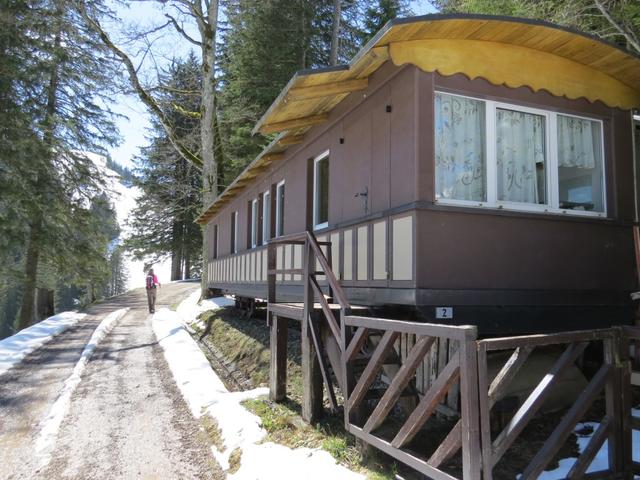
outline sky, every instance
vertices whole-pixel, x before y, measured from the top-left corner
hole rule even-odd
[[[123,142],[119,147],[110,149],[109,153],[114,160],[125,167],[131,168],[135,167],[134,158],[139,152],[139,148],[147,144],[146,137],[149,133],[151,118],[146,108],[136,96],[123,94],[116,98],[116,103],[111,107],[115,112],[127,118],[120,118],[117,123]],[[108,30],[115,31],[135,25],[151,25],[166,21],[157,2],[127,2],[127,6],[121,6],[116,10],[123,21],[117,25],[105,26]],[[176,34],[157,39],[154,45],[154,51],[159,52],[155,60],[160,64],[165,63],[173,57],[185,57],[193,46]],[[434,12],[433,7],[425,0],[411,0],[410,5],[416,16]],[[136,55],[136,52],[128,52],[135,57],[141,58],[140,54]]]

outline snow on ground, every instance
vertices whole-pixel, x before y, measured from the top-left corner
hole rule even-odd
[[[36,324],[24,329],[12,336],[0,341],[0,375],[21,361],[25,356],[34,351],[49,341],[54,337],[77,323],[87,315],[83,313],[71,312],[64,312],[48,318]]]
[[[55,443],[60,426],[68,410],[72,394],[81,381],[81,377],[89,360],[100,342],[104,339],[117,323],[127,312],[130,308],[124,308],[115,311],[104,318],[93,333],[76,364],[72,373],[67,379],[64,384],[61,393],[51,408],[48,414],[41,423],[41,429],[36,442],[36,454],[39,458],[41,463],[41,467],[45,467],[49,463],[51,456],[51,452]]]
[[[211,367],[207,359],[187,331],[184,325],[192,324],[199,312],[230,304],[233,300],[223,297],[205,301],[198,306],[199,291],[193,293],[179,305],[176,312],[166,309],[159,310],[153,317],[153,328],[177,383],[194,416],[199,418],[206,413],[216,420],[224,443],[224,451],[213,448],[213,453],[223,470],[229,470],[229,456],[237,447],[242,450],[241,467],[235,474],[227,476],[229,480],[306,479],[363,479],[364,477],[338,465],[328,452],[317,449],[300,448],[296,450],[269,442],[261,443],[267,434],[261,427],[259,418],[244,408],[240,402],[268,394],[268,388],[259,388],[242,392],[229,392]]]
[[[579,453],[582,454],[586,448],[591,438],[599,426],[598,422],[585,422],[577,424],[574,430],[577,437]],[[543,472],[538,478],[540,480],[553,480],[566,478],[577,458],[570,457],[560,460],[558,468],[548,471]],[[608,442],[606,439],[602,446],[594,458],[586,473],[608,470],[609,466],[608,459]],[[633,452],[633,461],[640,461],[640,431],[633,429],[632,445],[634,445]],[[632,415],[640,417],[640,409],[632,409]],[[589,434],[580,433],[589,430]]]
[[[204,323],[196,318],[203,312],[210,310],[215,310],[227,306],[232,306],[235,304],[235,300],[230,297],[219,297],[211,299],[204,299],[199,303],[198,303],[201,293],[200,287],[198,287],[186,300],[180,303],[176,310],[182,322],[183,320],[188,325],[198,325],[204,327]]]

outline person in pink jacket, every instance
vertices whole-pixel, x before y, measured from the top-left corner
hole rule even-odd
[[[154,272],[152,267],[148,272],[146,279],[146,287],[148,303],[149,313],[155,313],[156,289],[161,285],[157,277]]]

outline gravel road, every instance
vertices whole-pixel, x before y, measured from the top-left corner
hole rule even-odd
[[[0,478],[13,479],[39,478],[54,479],[217,479],[225,477],[212,457],[210,444],[199,422],[193,418],[176,385],[151,328],[151,316],[147,314],[145,290],[137,290],[90,309],[86,319],[25,359],[23,363],[0,377]],[[39,430],[39,423],[56,399],[64,382],[69,375],[96,326],[109,313],[124,306],[131,309],[97,348],[82,377],[82,381],[72,397],[69,411],[63,422],[49,465],[40,472],[34,455],[34,443]],[[177,303],[198,287],[192,283],[176,283],[163,286],[158,292],[157,308]]]

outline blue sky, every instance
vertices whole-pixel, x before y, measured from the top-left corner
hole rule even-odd
[[[117,124],[120,130],[123,142],[119,147],[110,149],[110,153],[114,160],[121,164],[130,168],[134,166],[133,157],[138,154],[139,148],[147,143],[146,137],[150,124],[150,117],[144,105],[133,95],[121,95],[116,100],[116,104],[111,106],[116,112],[127,117],[118,120]],[[156,22],[165,22],[160,6],[155,2],[128,2],[128,6],[118,8],[118,13],[123,22],[117,26],[112,26],[113,30],[132,25],[152,25]],[[175,34],[159,39],[154,45],[154,51],[158,52],[155,59],[158,64],[165,62],[173,56],[185,56],[192,45]],[[411,0],[411,8],[416,15],[420,15],[435,12],[427,0]]]

